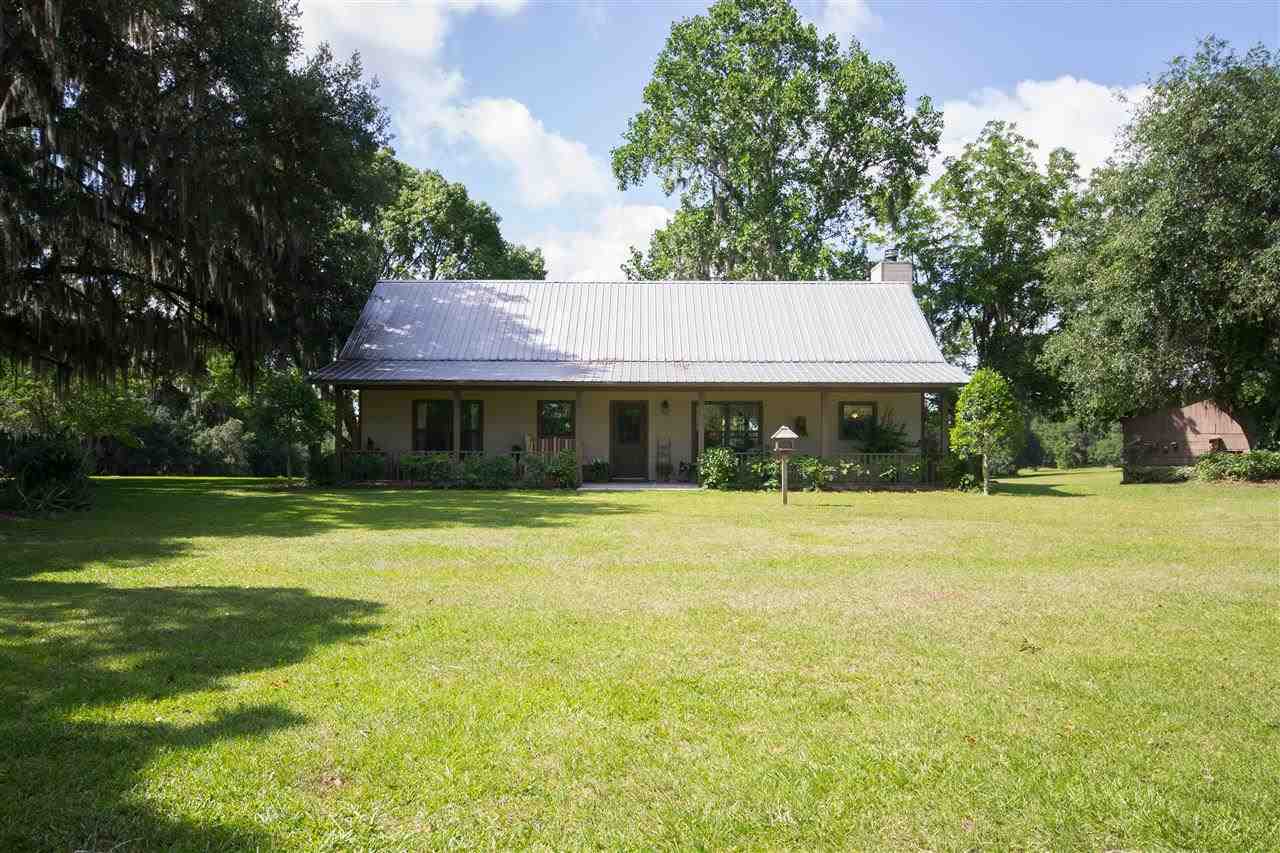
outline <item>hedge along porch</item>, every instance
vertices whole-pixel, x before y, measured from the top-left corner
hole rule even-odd
[[[697,459],[696,447],[729,447],[740,453],[764,451],[770,432],[783,423],[800,433],[796,451],[828,458],[848,458],[862,453],[866,423],[890,420],[905,430],[906,454],[918,454],[945,441],[945,435],[925,432],[925,392],[852,387],[782,390],[764,387],[685,389],[623,387],[511,389],[469,386],[454,389],[428,386],[413,388],[364,388],[358,390],[358,446],[386,454],[390,470],[406,454],[443,451],[491,455],[573,449],[581,465],[594,459],[607,459],[614,477],[659,480],[663,461],[674,475]],[[705,412],[699,446],[697,411]],[[453,412],[461,411],[455,431]]]
[[[393,462],[408,453],[545,453],[571,448],[580,461],[609,459],[616,476],[650,479],[697,459],[697,449],[726,445],[741,453],[762,451],[765,437],[783,422],[802,434],[799,451],[834,458],[859,451],[866,426],[890,417],[904,429],[907,448],[918,455],[925,447],[923,395],[964,383],[966,374],[945,362],[912,294],[910,265],[889,260],[876,266],[870,282],[380,282],[337,361],[313,375],[313,381],[331,383],[339,393],[358,392],[360,418],[348,439],[337,419],[338,448],[373,448]]]

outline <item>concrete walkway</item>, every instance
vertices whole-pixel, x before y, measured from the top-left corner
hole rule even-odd
[[[650,481],[612,481],[600,483],[584,483],[579,486],[578,491],[583,492],[632,491],[664,490],[669,491],[696,491],[701,488],[696,484],[686,483],[662,483]]]

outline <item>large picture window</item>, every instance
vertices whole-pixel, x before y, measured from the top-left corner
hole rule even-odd
[[[839,435],[842,440],[864,440],[872,429],[875,422],[877,413],[876,404],[872,402],[841,402],[839,410]]]
[[[575,401],[557,400],[543,400],[538,402],[538,411],[537,416],[538,434],[539,438],[570,438],[574,436],[575,409]]]
[[[427,452],[451,452],[453,448],[453,401],[446,399],[418,400],[413,402],[413,450]],[[466,452],[483,452],[483,403],[478,400],[464,400],[461,406],[461,451]]]
[[[726,447],[738,452],[756,451],[763,449],[762,424],[763,402],[704,402],[703,407],[705,448]]]

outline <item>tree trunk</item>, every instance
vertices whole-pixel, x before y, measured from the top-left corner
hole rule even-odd
[[[990,495],[990,483],[989,460],[988,454],[984,453],[982,455],[982,465],[983,489],[984,495]]]
[[[286,479],[292,479],[291,465],[292,445],[287,443],[285,447],[285,455]]]

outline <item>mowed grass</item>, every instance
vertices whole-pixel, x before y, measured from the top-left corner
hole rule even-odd
[[[94,510],[55,521],[0,520],[0,849],[423,849],[444,847],[1278,849],[1280,841],[1280,489],[1260,486],[1120,485],[1117,471],[1043,472],[1006,481],[992,498],[951,493],[799,494],[783,509],[776,495],[689,493],[502,494],[389,491],[267,492],[254,480],[158,478],[101,480]]]

